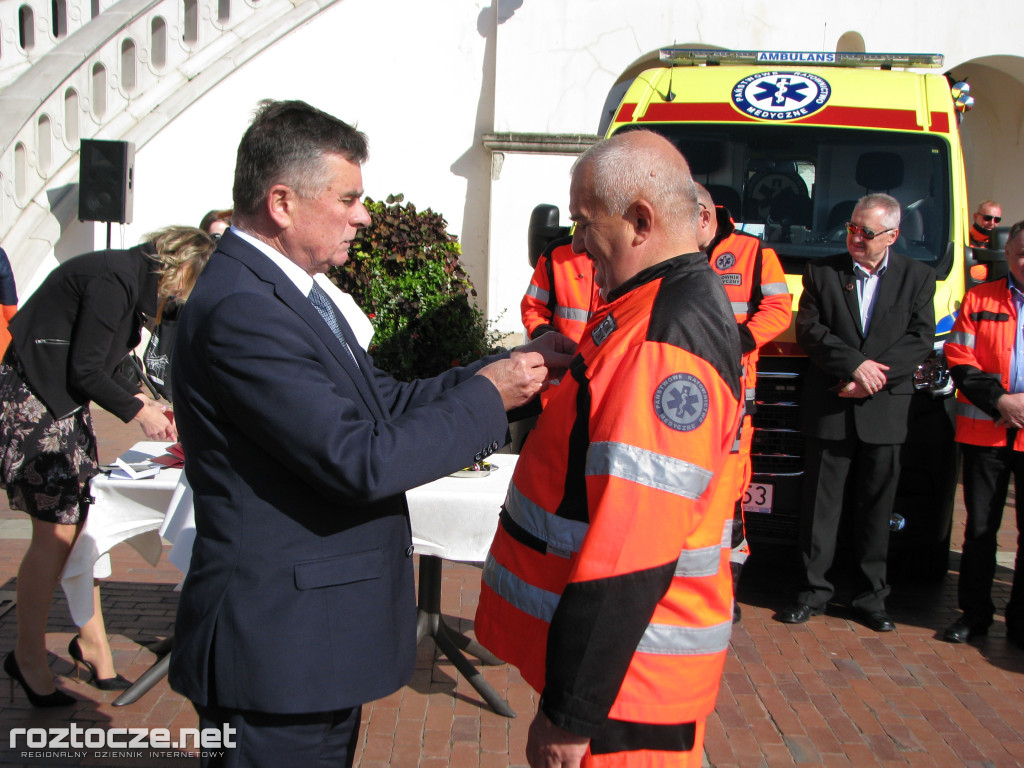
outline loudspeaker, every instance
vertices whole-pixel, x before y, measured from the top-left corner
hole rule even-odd
[[[82,139],[80,154],[79,201],[78,219],[85,221],[131,223],[133,210],[134,164],[135,148],[133,142]]]

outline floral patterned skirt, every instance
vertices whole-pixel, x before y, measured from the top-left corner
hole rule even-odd
[[[11,509],[21,510],[42,521],[75,526],[83,521],[88,507],[81,500],[87,493],[89,480],[100,472],[96,441],[88,404],[68,417],[56,420],[27,384],[24,369],[11,344],[0,364],[0,486],[6,489]]]

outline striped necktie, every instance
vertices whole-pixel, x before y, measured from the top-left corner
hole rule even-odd
[[[313,286],[308,295],[309,299],[335,336],[348,353],[358,369],[359,365],[337,320],[333,303],[320,286],[314,281]]]

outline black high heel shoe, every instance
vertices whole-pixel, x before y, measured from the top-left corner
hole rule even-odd
[[[61,691],[57,690],[52,693],[43,695],[32,690],[23,677],[17,663],[13,649],[6,657],[3,664],[4,670],[10,679],[10,700],[13,701],[14,683],[17,682],[23,689],[32,706],[39,708],[46,708],[66,706],[76,703],[76,699]]]
[[[84,659],[79,643],[79,637],[77,634],[69,644],[68,651],[75,664],[76,679],[80,679],[79,665],[84,665],[91,674],[91,680],[87,681],[100,690],[108,691],[129,689],[132,683],[120,675],[110,678],[98,678],[94,665],[88,661]]]

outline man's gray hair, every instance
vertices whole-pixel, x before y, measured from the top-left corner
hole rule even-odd
[[[884,193],[871,193],[859,199],[854,210],[859,210],[879,208],[883,209],[882,224],[885,229],[895,229],[900,226],[901,218],[901,206],[898,200],[892,196]]]
[[[598,204],[603,207],[605,213],[620,215],[625,214],[630,205],[640,198],[648,200],[661,215],[669,232],[674,235],[695,231],[697,192],[685,158],[679,153],[679,166],[663,155],[627,140],[631,134],[644,133],[661,136],[652,131],[630,131],[620,133],[592,146],[577,159],[572,168],[573,173],[588,164],[592,171],[593,193]]]

